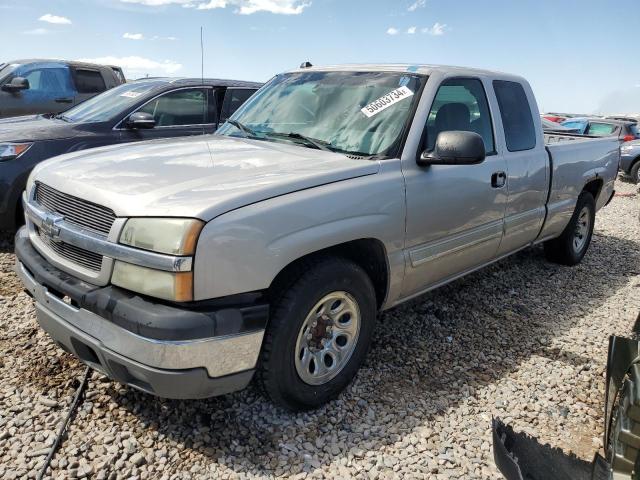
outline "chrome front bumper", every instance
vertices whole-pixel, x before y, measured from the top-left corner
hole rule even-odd
[[[43,329],[61,346],[77,356],[86,363],[115,379],[156,395],[173,398],[201,398],[231,391],[208,383],[241,374],[240,389],[250,380],[257,362],[265,329],[257,329],[244,333],[185,340],[161,340],[140,335],[75,304],[65,293],[49,288],[37,280],[20,258],[21,250],[16,248],[18,257],[15,268],[26,289],[34,299],[38,320]],[[27,250],[18,232],[16,243],[23,243],[23,251]],[[237,389],[238,377],[232,383],[233,390]],[[187,376],[180,380],[180,375]],[[186,378],[188,385],[183,384]]]

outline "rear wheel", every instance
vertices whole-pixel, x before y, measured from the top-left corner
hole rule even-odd
[[[640,183],[640,160],[638,160],[633,166],[630,171],[630,176],[633,182],[637,184]]]
[[[571,266],[577,264],[582,260],[588,249],[592,237],[595,219],[595,201],[590,192],[582,192],[579,197],[572,217],[569,223],[561,235],[557,238],[548,241],[544,243],[545,254],[548,259],[553,262]]]
[[[275,298],[270,321],[265,337],[257,380],[264,392],[276,403],[290,410],[303,410],[317,407],[336,397],[352,380],[364,359],[369,348],[377,313],[375,291],[372,283],[365,271],[352,261],[341,258],[328,258],[311,264],[298,278],[288,282],[289,286]]]

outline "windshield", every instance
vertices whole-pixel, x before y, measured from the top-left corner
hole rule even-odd
[[[243,105],[217,133],[223,135],[257,138],[265,140],[295,142],[314,148],[321,148],[361,156],[395,156],[403,131],[427,77],[412,74],[380,72],[309,72],[278,75]]]
[[[142,83],[135,83],[125,84],[106,91],[70,109],[62,114],[60,118],[76,123],[83,123],[107,121],[122,113],[142,100],[142,97],[158,86],[158,82],[144,82]]]

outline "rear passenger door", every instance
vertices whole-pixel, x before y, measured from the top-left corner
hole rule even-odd
[[[529,88],[525,89],[522,84],[515,81],[493,80],[493,88],[499,109],[499,115],[502,126],[500,138],[500,148],[506,161],[507,173],[507,183],[506,188],[508,195],[505,217],[504,234],[499,251],[499,256],[505,255],[531,243],[537,238],[544,220],[546,198],[548,191],[548,168],[549,162],[543,139],[540,122],[533,122],[534,115],[539,116],[532,92]]]
[[[143,112],[151,114],[154,118],[156,123],[154,128],[148,129],[130,129],[126,127],[126,119],[119,125],[122,141],[150,140],[149,139],[198,135],[206,133],[213,133],[217,127],[217,117],[212,87],[202,87],[200,88],[184,88],[167,92],[155,97],[132,113]]]
[[[106,90],[107,88],[106,84],[101,72],[98,70],[77,67],[73,67],[72,70],[77,92],[78,92],[74,102],[76,105]]]

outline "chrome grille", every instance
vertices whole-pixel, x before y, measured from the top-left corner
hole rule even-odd
[[[115,213],[110,209],[59,191],[37,181],[35,189],[35,194],[34,199],[39,204],[52,212],[63,215],[66,222],[85,228],[104,235],[108,235],[110,229],[116,218]]]
[[[52,240],[51,238],[44,234],[36,227],[39,237],[44,244],[53,251],[62,257],[76,264],[93,271],[101,271],[102,257],[101,255],[64,242],[57,242]]]

